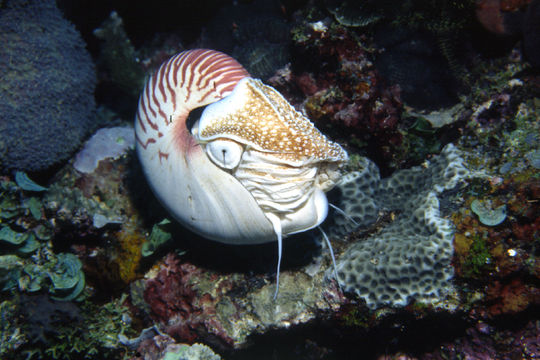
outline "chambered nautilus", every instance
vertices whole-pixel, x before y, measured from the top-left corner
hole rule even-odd
[[[308,119],[298,112],[274,89],[251,77],[236,60],[220,52],[203,49],[183,51],[165,62],[147,82],[140,97],[135,123],[138,155],[147,179],[156,196],[175,219],[188,228],[206,238],[229,244],[255,244],[277,241],[279,253],[276,292],[278,287],[282,237],[311,229],[319,225],[327,216],[328,204],[325,192],[331,189],[341,177],[342,168],[347,160],[347,154],[341,147],[321,134]],[[190,130],[186,122],[191,111],[202,106],[207,106]]]

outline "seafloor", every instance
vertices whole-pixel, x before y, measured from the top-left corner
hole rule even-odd
[[[7,44],[0,49],[0,288],[0,359],[539,359],[540,350],[540,0],[450,1],[221,0],[130,2],[126,1],[4,0],[0,2],[0,43]],[[331,209],[322,229],[328,234],[336,258],[339,283],[335,278],[330,254],[318,229],[284,238],[279,293],[275,299],[277,243],[235,246],[204,239],[181,227],[159,204],[147,183],[136,154],[133,127],[138,98],[148,76],[172,55],[192,48],[210,48],[232,55],[254,76],[277,90],[324,134],[341,145],[349,154],[345,180],[328,193],[328,200],[346,213]],[[35,15],[47,11],[47,19]]]

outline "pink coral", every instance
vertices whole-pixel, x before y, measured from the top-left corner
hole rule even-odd
[[[182,263],[176,255],[171,253],[166,256],[159,266],[157,273],[154,277],[146,280],[144,292],[144,299],[150,308],[150,315],[155,322],[161,324],[167,334],[180,341],[191,343],[200,337],[210,336],[214,338],[217,337],[225,343],[232,343],[216,314],[216,305],[219,299],[219,294],[223,294],[231,288],[226,280],[217,290],[218,294],[212,294],[201,291],[197,283],[206,278],[201,269],[189,263]],[[205,279],[211,282],[213,279]]]

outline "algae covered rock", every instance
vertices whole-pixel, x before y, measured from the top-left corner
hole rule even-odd
[[[73,25],[63,18],[53,0],[39,1],[9,0],[0,7],[0,67],[2,71],[2,80],[0,86],[0,168],[33,171],[43,170],[68,158],[77,148],[92,126],[95,107],[94,92],[96,80],[94,66],[81,37]]]
[[[222,358],[213,352],[211,348],[203,344],[194,343],[192,346],[184,344],[168,347],[166,354],[160,359],[165,360],[219,360]]]

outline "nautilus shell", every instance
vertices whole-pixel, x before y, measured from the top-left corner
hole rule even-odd
[[[140,98],[135,123],[137,150],[144,172],[156,196],[177,221],[203,237],[229,244],[253,244],[278,241],[281,249],[281,236],[300,232],[316,227],[326,218],[328,206],[325,192],[332,188],[341,177],[341,168],[347,160],[347,154],[341,147],[321,134],[308,119],[298,112],[274,89],[251,77],[243,67],[228,55],[212,50],[197,49],[180,53],[165,62],[148,81]],[[202,114],[190,130],[185,122],[191,111],[207,105]]]

